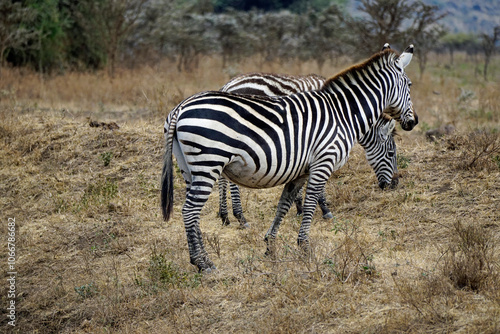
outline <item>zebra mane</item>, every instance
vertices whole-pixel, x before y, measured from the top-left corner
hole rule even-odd
[[[367,60],[361,63],[352,66],[344,70],[330,78],[324,83],[323,87],[326,88],[331,83],[341,78],[346,78],[348,82],[351,81],[347,78],[351,75],[359,71],[361,71],[375,63],[380,62],[381,59],[383,59],[383,63],[387,63],[390,60],[392,60],[399,56],[394,50],[390,49],[386,49],[380,52],[379,52],[371,57]]]
[[[251,73],[240,74],[233,77],[232,79],[239,78],[250,77],[254,76],[259,77],[266,77],[270,76],[273,77],[278,76],[283,78],[296,79],[305,79],[314,78],[320,80],[324,80],[326,79],[322,76],[313,73],[305,75],[297,75],[279,74],[267,72],[249,72]]]

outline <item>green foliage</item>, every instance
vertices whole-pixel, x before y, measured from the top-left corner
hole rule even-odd
[[[0,1],[0,76],[1,74],[1,68],[4,64],[5,59],[12,50],[26,50],[30,41],[38,35],[31,26],[36,13],[31,8],[23,7],[20,2],[4,1]]]
[[[75,292],[83,299],[91,298],[92,297],[96,295],[97,291],[97,289],[93,282],[77,287],[74,287]]]
[[[399,169],[404,169],[408,167],[410,162],[411,162],[411,159],[401,154],[398,154],[397,157],[397,165]]]
[[[190,70],[196,66],[200,57],[215,53],[222,55],[224,62],[223,66],[249,56],[259,56],[262,64],[269,61],[295,59],[316,61],[320,69],[327,60],[347,54],[359,57],[372,54],[388,41],[397,49],[405,47],[409,41],[417,44],[416,52],[421,72],[425,67],[428,51],[437,47],[451,50],[477,47],[477,38],[466,34],[446,35],[438,46],[437,40],[445,32],[439,24],[444,15],[440,7],[417,1],[395,0],[366,0],[353,12],[348,10],[348,0],[241,1],[219,0],[119,0],[29,0],[14,3],[2,2],[0,6],[11,6],[0,13],[6,12],[13,14],[0,17],[0,57],[3,61],[8,54],[8,61],[17,66],[28,65],[44,72],[69,68],[82,70],[108,68],[110,76],[114,75],[115,62],[129,60],[132,64],[143,63],[149,57],[167,57],[178,60],[178,70]]]
[[[492,157],[492,161],[495,163],[496,163],[497,166],[500,170],[500,155],[495,155],[497,156]]]
[[[147,277],[145,278],[137,274],[134,280],[136,285],[139,286],[150,293],[156,293],[161,289],[167,290],[173,288],[197,288],[201,283],[202,274],[191,274],[181,271],[176,264],[168,260],[166,254],[158,253],[155,247],[153,247],[149,261],[149,266],[147,270]]]
[[[94,1],[88,0],[79,1],[75,2],[67,0],[62,3],[62,10],[68,13],[69,20],[66,32],[67,40],[66,61],[71,67],[79,69],[97,69],[102,67],[106,64],[107,58],[105,41],[103,38],[103,23],[96,14],[97,6],[103,3],[103,0]]]
[[[468,51],[470,52],[478,50],[480,47],[480,42],[478,36],[470,33],[465,33],[449,33],[440,38],[440,42],[443,46],[451,51]]]
[[[101,153],[99,157],[103,162],[104,164],[104,166],[108,166],[110,164],[111,160],[113,157],[113,152],[108,152]]]
[[[86,209],[90,206],[98,206],[100,207],[109,205],[111,199],[115,198],[118,194],[118,185],[116,181],[112,179],[106,178],[100,178],[93,183],[89,183],[79,203],[77,203],[75,209],[78,211],[84,209]]]
[[[64,47],[65,37],[65,31],[69,23],[68,18],[65,13],[60,11],[58,7],[60,1],[56,0],[32,0],[27,2],[27,6],[32,9],[37,13],[35,21],[33,23],[33,28],[37,33],[37,37],[33,40],[33,44],[36,45],[36,49],[28,51],[28,57],[32,58],[34,64],[38,70],[44,72],[61,64],[65,53]]]

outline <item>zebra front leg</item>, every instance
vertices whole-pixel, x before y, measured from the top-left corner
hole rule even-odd
[[[240,193],[239,187],[235,184],[234,183],[230,183],[230,189],[232,202],[233,214],[236,217],[240,224],[239,228],[243,229],[249,227],[249,225],[246,220],[243,214],[243,209],[242,209]]]
[[[290,208],[297,195],[298,192],[301,188],[305,182],[305,178],[301,179],[298,179],[286,184],[284,188],[278,204],[276,214],[271,226],[267,232],[264,240],[266,241],[267,247],[265,255],[271,255],[275,254],[274,246],[274,242],[280,225],[283,218]]]
[[[219,216],[222,220],[222,224],[226,226],[230,224],[229,217],[228,219],[227,200],[227,185],[229,181],[222,177],[220,177],[218,181],[219,189]]]

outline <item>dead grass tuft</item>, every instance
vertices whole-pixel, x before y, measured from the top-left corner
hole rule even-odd
[[[496,247],[495,242],[489,230],[483,226],[471,225],[464,225],[461,221],[456,221],[450,229],[450,242],[446,254],[444,255],[443,274],[450,278],[456,288],[461,289],[470,289],[474,291],[482,290],[489,287],[498,288],[497,283],[499,279],[499,264],[495,262]]]
[[[461,152],[459,159],[456,163],[457,168],[478,170],[485,169],[494,171],[500,169],[500,133],[497,131],[492,131],[485,129],[480,129],[467,134],[457,134],[452,136],[447,139],[447,143],[448,149],[454,150],[459,149]]]

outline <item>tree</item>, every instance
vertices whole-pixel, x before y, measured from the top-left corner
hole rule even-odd
[[[440,43],[445,50],[447,50],[450,56],[450,63],[453,64],[454,62],[454,53],[457,51],[469,51],[476,48],[478,42],[478,38],[475,34],[461,33],[454,34],[447,34],[440,39]]]
[[[281,57],[284,58],[289,57],[294,54],[293,50],[284,48],[284,43],[288,43],[296,34],[297,15],[287,11],[278,11],[280,12],[258,13],[253,17],[251,29],[250,31],[253,36],[255,50],[260,56],[259,66],[262,67],[265,62],[273,61]]]
[[[212,25],[217,33],[216,37],[220,47],[220,51],[222,54],[222,66],[224,69],[229,61],[239,60],[243,56],[250,54],[255,41],[248,33],[254,13],[240,12],[233,11],[215,15],[210,15],[210,20]]]
[[[434,5],[426,5],[422,1],[398,0],[361,0],[360,10],[366,14],[366,17],[355,19],[348,19],[348,25],[357,37],[350,41],[358,56],[367,56],[371,54],[373,50],[380,48],[380,46],[388,42],[393,46],[404,48],[407,44],[412,43],[416,44],[415,53],[419,61],[420,76],[424,72],[427,62],[427,56],[431,48],[435,47],[439,39],[445,32],[443,26],[438,24],[439,19],[440,21],[447,13],[439,13],[439,7]]]
[[[37,33],[32,42],[35,48],[28,51],[30,59],[40,73],[47,71],[57,66],[62,67],[65,53],[64,47],[65,41],[65,31],[68,21],[64,14],[59,9],[59,0],[28,0],[27,7],[32,9],[35,14],[34,19],[31,24],[33,29]]]
[[[29,41],[34,38],[38,33],[27,25],[34,17],[34,12],[31,8],[23,7],[20,2],[15,2],[8,0],[0,0],[0,76],[1,78],[2,69],[5,65],[5,60],[7,56],[8,50],[16,49],[21,49],[27,47]]]
[[[500,26],[496,26],[493,31],[493,35],[489,35],[485,33],[481,34],[483,51],[485,56],[485,61],[483,73],[484,80],[487,81],[487,71],[491,56],[494,54],[496,48],[496,44],[500,37]]]
[[[413,41],[417,46],[415,49],[415,53],[419,66],[420,76],[421,78],[425,70],[428,58],[427,57],[431,49],[436,47],[439,39],[447,32],[442,25],[437,24],[438,21],[445,17],[448,13],[439,13],[439,7],[434,5],[427,5],[420,1],[415,2],[415,14],[411,18],[413,21],[411,27],[404,32],[408,41]]]
[[[362,12],[366,14],[363,18],[347,18],[347,26],[357,38],[351,38],[348,42],[354,49],[357,57],[362,58],[371,55],[373,51],[378,49],[387,42],[394,46],[404,47],[406,42],[404,39],[405,35],[403,29],[403,25],[406,20],[410,19],[415,11],[416,5],[406,0],[362,0],[358,8]]]
[[[310,11],[307,15],[300,15],[305,19],[304,26],[300,33],[300,45],[297,51],[301,60],[307,60],[314,59],[316,62],[320,71],[327,59],[340,55],[343,51],[343,47],[346,36],[346,29],[342,18],[343,12],[338,6],[334,5],[320,12]]]
[[[146,0],[83,0],[81,1],[71,1],[70,7],[75,12],[74,16],[77,24],[83,29],[82,33],[87,35],[87,41],[98,45],[93,49],[104,49],[106,54],[105,59],[107,63],[108,73],[112,79],[115,74],[116,60],[119,48],[126,37],[142,13],[143,7]]]

